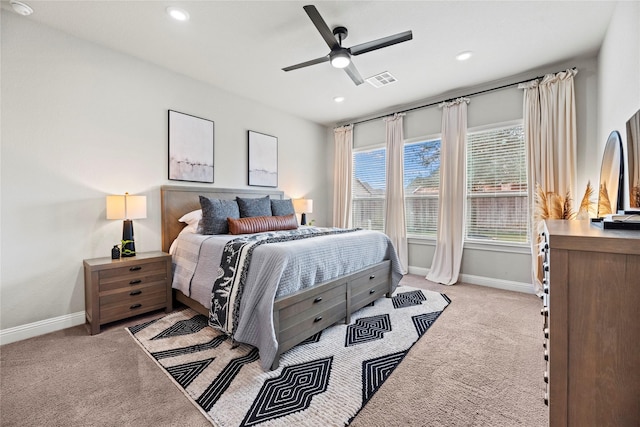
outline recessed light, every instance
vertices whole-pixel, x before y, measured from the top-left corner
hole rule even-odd
[[[30,6],[25,3],[15,0],[10,0],[10,4],[15,12],[21,15],[27,16],[32,14],[33,10]]]
[[[463,61],[467,60],[472,56],[472,52],[470,51],[465,51],[463,52],[462,52],[455,56],[458,61]]]
[[[176,7],[168,7],[166,10],[169,15],[173,18],[179,21],[185,21],[189,20],[189,13],[184,10],[180,8]]]
[[[343,102],[345,99],[345,97],[341,96],[337,96],[333,98],[334,102],[339,103]]]

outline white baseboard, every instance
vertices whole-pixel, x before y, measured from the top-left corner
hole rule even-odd
[[[65,315],[11,328],[0,330],[0,345],[8,344],[14,342],[49,333],[75,326],[80,325],[85,323],[85,311]]]
[[[460,274],[459,281],[471,284],[496,288],[506,290],[534,294],[534,290],[532,284],[524,282],[518,282],[506,280],[487,277],[465,274]],[[419,267],[413,267],[409,266],[409,273],[425,277],[430,269]]]
[[[80,325],[85,323],[85,312],[83,311],[40,321],[7,329],[0,330],[0,345],[6,344],[75,326]],[[534,293],[532,285],[528,283],[518,282],[472,275],[460,274],[460,281],[466,283],[526,293]],[[425,268],[409,266],[409,273],[425,277],[430,269]]]

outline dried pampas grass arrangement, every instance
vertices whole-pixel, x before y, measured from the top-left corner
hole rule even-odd
[[[586,189],[577,214],[575,218],[578,220],[584,220],[589,219],[597,215],[595,204],[591,200],[593,193],[593,188],[589,180]]]
[[[602,217],[605,215],[612,214],[612,212],[607,190],[606,183],[602,183],[599,188],[598,209],[597,213],[598,217]]]
[[[574,219],[576,215],[571,209],[571,201],[570,194],[568,191],[564,197],[554,192],[545,192],[542,188],[539,183],[536,183],[536,200],[535,219],[538,221],[549,219],[560,219],[567,220]]]
[[[640,207],[640,185],[634,186],[631,192],[632,193],[631,197],[635,204],[631,207]]]

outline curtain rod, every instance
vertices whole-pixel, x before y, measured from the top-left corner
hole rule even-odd
[[[514,86],[534,80],[541,79],[546,76],[543,75],[513,83],[507,84],[493,88],[480,91],[476,92],[466,95],[457,96],[452,98],[414,107],[407,109],[395,112],[395,113],[390,113],[379,116],[350,123],[345,124],[341,126],[345,126],[351,124],[353,125],[360,124],[375,120],[381,119],[397,113],[404,113],[440,104],[440,103],[452,101],[458,98],[469,97],[506,88],[509,87]],[[571,70],[576,70],[578,67],[572,67]]]

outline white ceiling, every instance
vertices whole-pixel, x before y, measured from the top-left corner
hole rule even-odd
[[[22,0],[34,9],[34,14],[26,18],[43,23],[71,34],[151,62],[242,96],[321,124],[329,125],[375,114],[459,89],[507,78],[537,68],[596,54],[603,39],[616,2],[606,1],[250,1],[51,1]],[[366,83],[356,87],[346,74],[326,63],[288,72],[281,68],[328,54],[329,49],[303,9],[304,4],[314,4],[330,28],[340,25],[348,28],[350,34],[343,45],[347,47],[408,30],[413,30],[413,40],[354,57],[354,62],[364,78],[388,70],[398,79],[397,83],[377,89]],[[189,22],[177,22],[165,13],[167,6],[179,6],[190,13]],[[466,62],[455,61],[455,55],[466,50],[474,51],[474,56]],[[3,13],[12,13],[7,0],[2,1]],[[347,99],[339,105],[332,100],[338,94]]]

